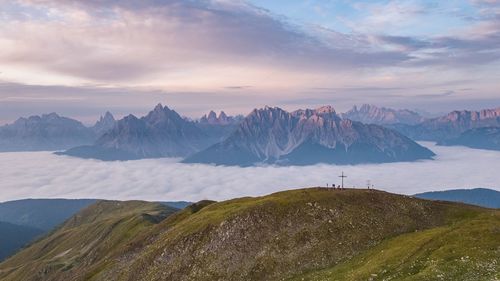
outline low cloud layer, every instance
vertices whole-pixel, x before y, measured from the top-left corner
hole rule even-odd
[[[366,187],[366,180],[371,180],[376,188],[396,193],[411,194],[426,191],[459,188],[485,187],[500,190],[500,175],[496,163],[500,157],[500,152],[472,149],[461,147],[441,147],[426,143],[437,155],[436,160],[407,163],[376,164],[352,166],[318,165],[303,167],[255,167],[247,168],[181,164],[171,159],[160,159],[119,162],[105,162],[58,156],[45,152],[0,153],[0,177],[2,181],[0,189],[0,201],[4,201],[25,198],[84,198],[161,200],[184,200],[195,201],[203,199],[221,200],[245,196],[257,196],[288,189],[339,183],[338,175],[343,171],[347,174],[346,186]]]

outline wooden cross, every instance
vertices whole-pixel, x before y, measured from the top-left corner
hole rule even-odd
[[[348,177],[344,175],[343,170],[342,173],[339,177],[341,177],[342,181],[342,182],[341,186],[343,190],[344,187],[344,178]]]

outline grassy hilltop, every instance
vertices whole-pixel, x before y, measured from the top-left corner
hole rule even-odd
[[[322,187],[281,192],[256,198],[242,198],[222,202],[202,201],[177,212],[162,205],[153,203],[101,201],[80,212],[52,233],[0,264],[0,280],[216,280],[494,280],[500,278],[500,228],[500,211],[447,202],[425,200],[373,190],[329,190]]]

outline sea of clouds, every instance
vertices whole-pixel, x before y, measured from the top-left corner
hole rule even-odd
[[[484,187],[500,190],[500,152],[457,147],[441,147],[427,142],[422,144],[428,147],[438,155],[432,160],[403,163],[373,164],[349,166],[326,165],[279,167],[225,167],[196,164],[181,164],[175,159],[153,159],[119,162],[105,162],[94,160],[87,160],[55,155],[50,152],[32,152],[0,153],[0,201],[28,198],[93,198],[126,200],[135,199],[158,201],[171,201],[178,200],[195,201],[203,199],[223,200],[237,197],[262,195],[282,190],[314,186],[323,186],[340,183],[339,174],[343,171],[347,176],[345,185],[351,187],[365,188],[368,180],[378,189],[403,194],[413,194],[426,191],[459,188]]]

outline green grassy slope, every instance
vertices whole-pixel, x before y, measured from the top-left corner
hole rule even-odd
[[[176,210],[157,203],[151,203],[136,201],[127,202],[105,201],[101,201],[83,210],[68,220],[62,226],[9,259],[0,265],[0,280],[4,281],[13,280],[89,280],[98,275],[101,268],[112,267],[117,260],[108,258],[115,256],[128,243],[140,233]]]
[[[451,225],[403,235],[390,239],[347,262],[331,268],[301,275],[292,279],[293,281],[306,280],[403,280],[408,281],[431,280],[482,280],[487,281],[500,280],[500,211],[496,211],[465,220]]]
[[[255,198],[242,198],[222,202],[204,201],[188,207],[167,217],[167,212],[162,205],[142,202],[107,202],[92,206],[78,214],[49,236],[35,243],[0,265],[0,280],[111,280],[129,281],[148,280],[283,280],[299,276],[299,280],[328,280],[337,276],[343,280],[401,280],[407,278],[432,277],[436,270],[444,271],[455,277],[463,277],[469,270],[482,268],[491,271],[490,277],[499,272],[495,265],[479,263],[474,267],[457,268],[446,254],[453,253],[460,258],[474,260],[477,256],[470,251],[476,248],[481,261],[498,257],[499,239],[492,239],[498,231],[498,211],[454,203],[425,200],[378,191],[358,190],[331,190],[320,187],[282,192]],[[472,277],[468,279],[458,278],[454,280],[484,280]],[[379,279],[386,274],[394,279]],[[437,254],[445,261],[434,263],[438,258]],[[460,260],[459,266],[468,262]],[[404,275],[393,275],[400,272]]]

